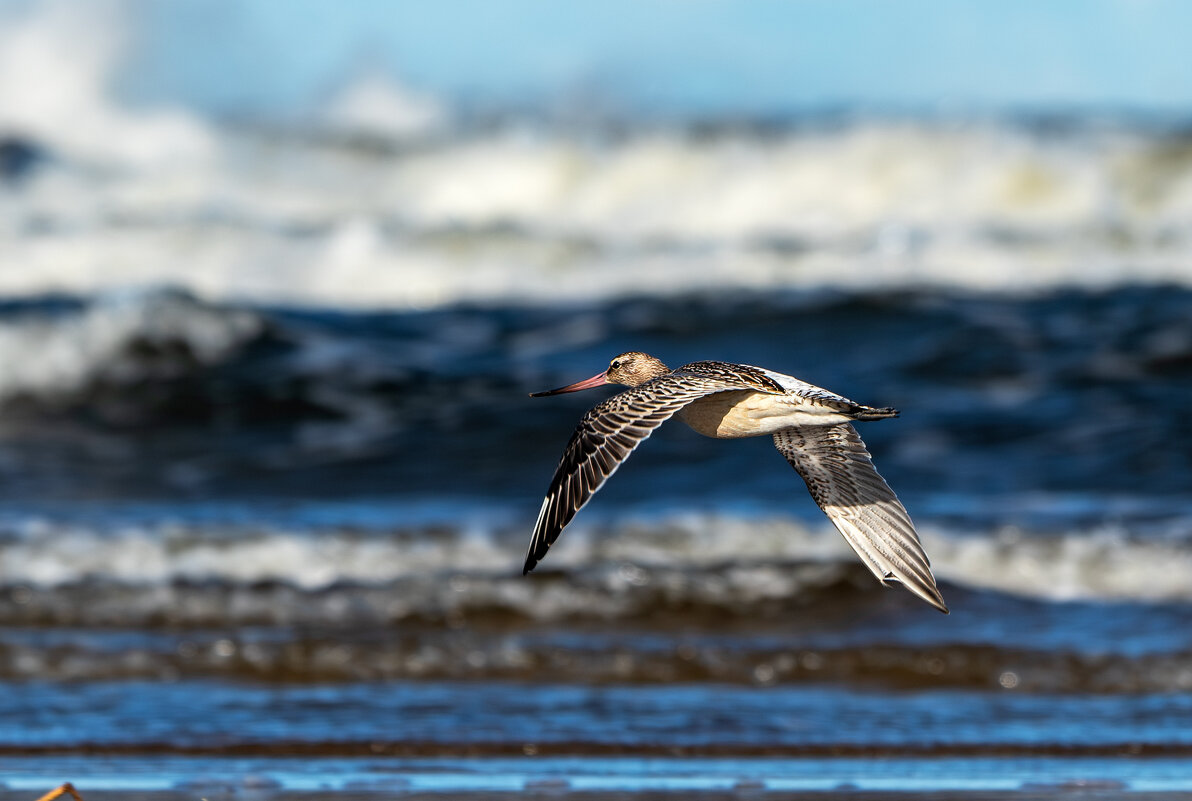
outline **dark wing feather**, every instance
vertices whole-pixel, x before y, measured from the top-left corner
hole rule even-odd
[[[689,403],[707,395],[740,387],[721,378],[696,375],[681,375],[676,371],[610,397],[583,416],[564,452],[542,505],[529,546],[523,572],[528,573],[544,556],[562,530],[636,447],[660,425]]]
[[[748,389],[771,394],[785,394],[786,389],[761,369],[753,366],[709,360],[691,363],[683,366],[674,371],[675,374],[697,375],[732,384],[734,389]]]
[[[894,493],[874,468],[871,457],[852,425],[847,423],[830,426],[805,426],[783,430],[774,434],[775,446],[804,479],[813,498],[872,572],[884,583],[891,579],[901,582],[906,588],[943,612],[947,610],[910,517]]]

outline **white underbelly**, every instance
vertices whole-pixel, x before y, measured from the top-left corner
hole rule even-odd
[[[779,395],[742,390],[717,393],[693,402],[679,412],[678,417],[696,432],[712,438],[737,438],[768,435],[787,428],[806,425],[832,425],[846,421],[850,418],[819,406],[803,403],[795,396]]]

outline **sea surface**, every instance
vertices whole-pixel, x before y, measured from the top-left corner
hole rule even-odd
[[[454,301],[429,310],[322,309],[203,298],[173,288],[8,300],[1,311],[0,440],[0,779],[15,799],[68,779],[97,791],[345,792],[365,787],[412,792],[766,792],[967,791],[1184,790],[1192,783],[1192,498],[1187,400],[1192,392],[1192,292],[1178,285],[1056,289],[1022,296],[942,289],[680,292],[561,304]],[[914,515],[953,614],[945,617],[902,590],[881,588],[851,554],[767,440],[708,441],[678,425],[662,427],[583,512],[532,576],[519,572],[540,497],[576,419],[601,393],[532,400],[526,393],[588,376],[630,347],[680,363],[706,356],[752,362],[795,374],[866,402],[900,407],[902,417],[862,427],[878,465]]]
[[[1175,798],[1192,791],[1192,130],[1182,119],[1123,114],[913,115],[818,109],[772,118],[643,118],[461,109],[367,75],[309,118],[261,120],[121,106],[94,83],[77,82],[79,125],[0,127],[0,797],[29,801],[67,779],[91,798],[472,797]],[[623,350],[646,350],[674,366],[704,358],[760,364],[902,415],[858,426],[879,468],[913,515],[952,614],[945,617],[902,589],[879,586],[820,512],[768,439],[712,442],[675,423],[661,427],[580,514],[531,576],[520,575],[530,531],[557,460],[581,413],[613,390],[531,399],[528,393],[590,377]],[[4,32],[35,52],[62,24],[53,15]]]

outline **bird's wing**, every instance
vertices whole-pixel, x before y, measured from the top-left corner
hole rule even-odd
[[[777,449],[804,479],[812,497],[871,571],[883,582],[896,579],[912,592],[943,612],[947,610],[910,517],[894,493],[874,468],[871,457],[852,425],[847,423],[827,426],[804,426],[781,430],[773,436]]]
[[[527,552],[523,573],[528,573],[544,556],[562,530],[637,446],[660,425],[689,403],[713,393],[741,389],[740,385],[722,377],[675,372],[612,396],[584,414],[564,452],[542,505]]]
[[[750,390],[771,394],[785,394],[786,388],[776,381],[768,371],[753,366],[716,361],[700,361],[684,365],[673,372],[677,375],[687,375],[707,377],[731,384],[733,389]]]

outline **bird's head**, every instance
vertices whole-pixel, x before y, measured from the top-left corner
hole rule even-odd
[[[587,379],[549,391],[531,393],[531,397],[540,397],[588,389],[607,384],[616,384],[634,387],[670,372],[669,368],[660,360],[648,354],[634,351],[621,354],[612,359],[607,370]]]

